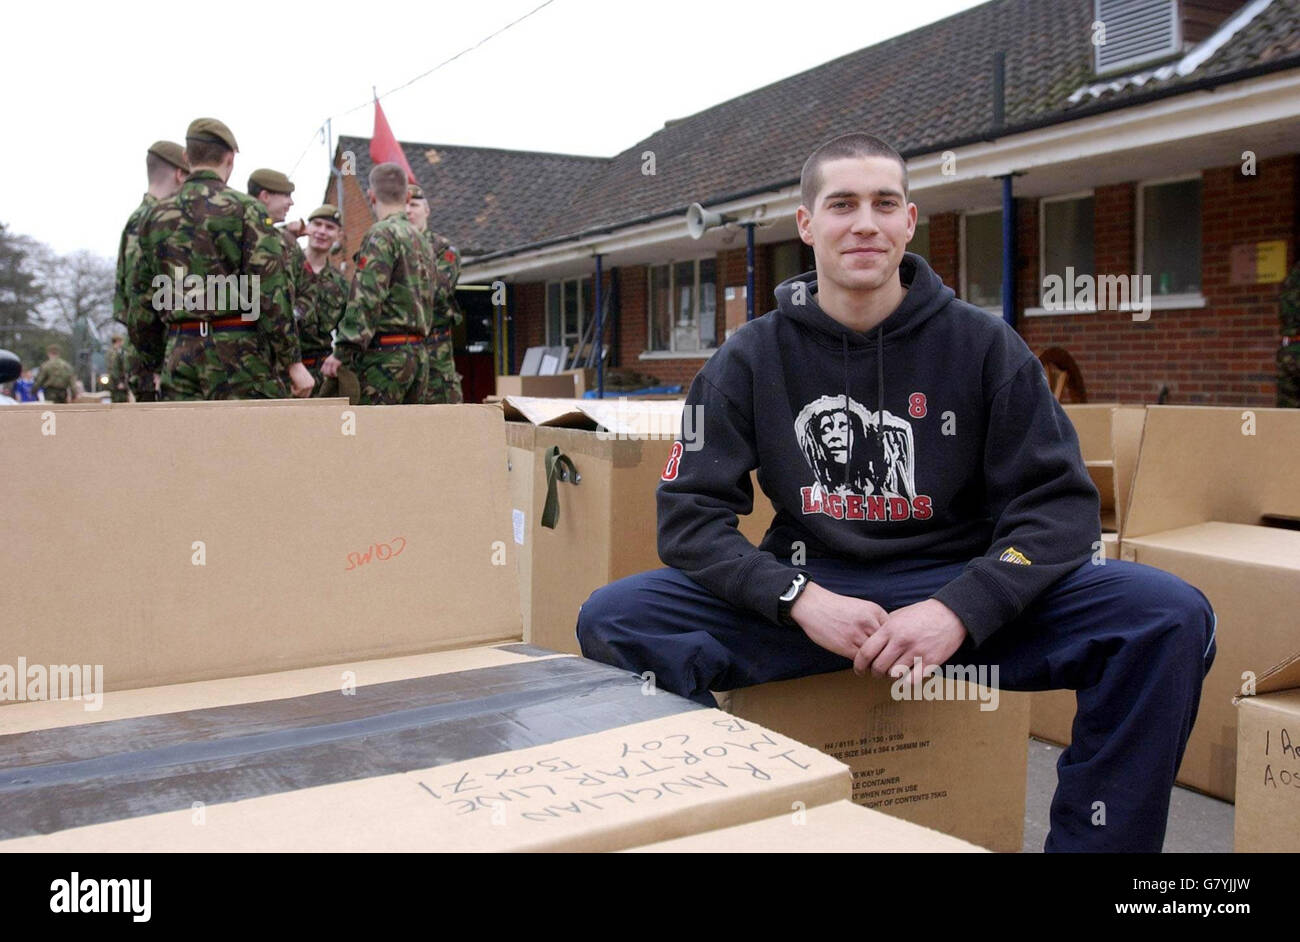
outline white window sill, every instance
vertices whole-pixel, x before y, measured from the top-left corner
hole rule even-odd
[[[667,351],[644,351],[637,356],[639,360],[695,359],[707,359],[717,352],[718,347],[709,350],[677,352]]]
[[[1207,299],[1199,293],[1160,295],[1150,297],[1150,310],[1178,310],[1204,308],[1208,305]],[[1077,306],[1047,309],[1042,307],[1026,308],[1023,315],[1027,317],[1054,316],[1098,313],[1095,306]],[[1146,309],[1143,305],[1131,303],[1105,309],[1109,312],[1137,313]]]

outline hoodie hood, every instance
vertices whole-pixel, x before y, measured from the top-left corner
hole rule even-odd
[[[824,345],[838,347],[846,340],[850,347],[871,346],[881,334],[886,343],[900,339],[918,328],[927,320],[946,306],[955,296],[954,292],[941,281],[923,258],[912,253],[905,253],[899,265],[900,280],[907,290],[898,308],[868,333],[858,332],[841,324],[823,311],[814,298],[817,288],[816,271],[807,272],[783,281],[775,289],[778,316],[789,318],[813,332],[818,342]],[[796,299],[796,285],[804,285]]]

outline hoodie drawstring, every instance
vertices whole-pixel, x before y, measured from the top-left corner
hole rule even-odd
[[[876,333],[877,361],[877,398],[875,406],[876,427],[875,431],[876,447],[874,451],[877,462],[883,462],[884,451],[883,440],[884,365],[883,356],[883,325],[878,325]],[[844,408],[847,430],[847,447],[845,471],[846,480],[851,480],[853,472],[853,455],[852,451],[854,438],[850,418],[850,389],[847,333],[841,333],[844,386]],[[882,473],[882,467],[875,467],[876,473]]]

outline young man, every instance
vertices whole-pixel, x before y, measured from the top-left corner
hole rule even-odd
[[[360,405],[421,404],[425,395],[429,369],[426,341],[432,320],[433,262],[428,244],[407,218],[407,183],[405,170],[395,163],[381,163],[371,169],[369,198],[378,221],[368,230],[359,249],[347,307],[335,335],[333,351],[320,368],[325,377],[336,377],[343,366],[358,377]]]
[[[56,345],[52,345],[47,348],[47,359],[41,366],[32,382],[32,387],[37,390],[43,390],[45,401],[57,403],[69,403],[75,398],[75,386],[76,378],[74,368],[61,357],[61,349]]]
[[[428,228],[430,209],[421,187],[412,183],[408,188],[407,217],[428,242],[434,259],[435,273],[432,328],[427,341],[430,371],[424,402],[428,404],[460,403],[464,401],[459,374],[455,371],[453,337],[453,328],[464,319],[456,305],[454,293],[461,269],[458,252],[448,239]]]
[[[330,255],[341,237],[342,229],[340,211],[331,204],[324,204],[309,215],[306,230],[308,246],[305,254],[303,295],[299,297],[295,312],[297,316],[304,363],[317,381],[317,395],[323,389],[323,379],[319,371],[331,351],[333,332],[343,315],[349,295],[349,282],[330,262]]]
[[[1076,689],[1079,706],[1072,744],[1061,757],[1047,850],[1161,850],[1173,780],[1195,717],[1203,678],[1214,658],[1214,616],[1203,594],[1166,572],[1101,557],[1098,495],[1085,470],[1074,429],[1050,391],[1036,357],[1008,324],[956,299],[921,257],[903,252],[917,222],[903,161],[887,143],[855,133],[822,145],[804,164],[797,228],[815,254],[817,269],[777,287],[778,309],[742,328],[714,355],[693,383],[685,406],[702,410],[702,446],[694,452],[675,444],[658,490],[660,556],[671,567],[634,576],[596,591],[580,611],[577,630],[584,655],[640,673],[652,670],[659,686],[709,705],[716,691],[847,668],[899,677],[944,664],[998,666],[1000,686],[1008,690]],[[759,549],[736,530],[737,516],[753,509],[749,473],[754,469],[777,514]],[[1105,825],[1094,825],[1096,802],[1105,802]]]
[[[112,402],[128,402],[128,379],[126,355],[123,346],[123,337],[119,335],[113,335],[110,348],[106,353],[106,369],[109,379],[109,385]]]
[[[180,189],[190,170],[183,147],[173,142],[160,139],[148,148],[146,158],[148,188],[140,204],[128,218],[121,235],[117,261],[113,317],[125,326],[128,308],[129,274],[139,261],[138,232],[141,221],[152,206],[172,196]],[[128,342],[122,351],[122,366],[126,373],[128,386],[138,401],[153,401],[156,397],[155,374],[142,368],[140,358],[133,345]]]
[[[299,343],[290,303],[283,244],[258,201],[227,186],[238,149],[231,129],[217,119],[201,118],[191,122],[186,135],[186,157],[193,170],[177,193],[149,208],[139,228],[139,261],[130,275],[128,331],[147,368],[161,372],[161,398],[168,400],[282,398],[286,391],[282,376],[288,374],[294,397],[308,397],[315,382],[301,362]],[[183,302],[172,288],[179,274],[187,284]],[[196,277],[207,289],[190,294],[188,281]]]

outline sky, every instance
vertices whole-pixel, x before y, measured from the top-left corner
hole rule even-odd
[[[160,137],[180,143],[192,118],[215,116],[230,126],[240,146],[230,184],[243,188],[252,170],[265,166],[289,173],[297,186],[291,217],[308,214],[322,200],[330,161],[321,126],[331,117],[333,135],[371,136],[374,86],[395,134],[404,141],[612,156],[676,119],[973,6],[976,0],[916,0],[900,4],[871,0],[657,0],[550,0],[510,0],[292,4],[236,1],[213,5],[49,2],[10,4],[6,9],[6,48],[0,58],[0,121],[9,143],[0,149],[0,222],[66,253],[81,249],[114,258],[122,226],[146,189],[145,152]],[[462,52],[455,60],[404,88],[404,84]]]

